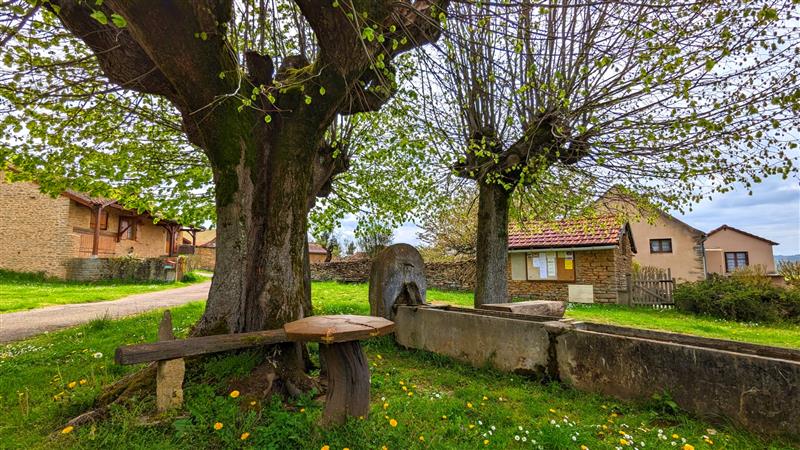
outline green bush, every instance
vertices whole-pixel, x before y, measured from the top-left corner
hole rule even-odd
[[[742,322],[757,322],[761,323],[780,322],[800,323],[800,290],[783,288],[772,285],[768,279],[748,273],[741,276],[734,275],[729,277],[713,276],[706,280],[681,284],[675,288],[674,297],[677,309],[687,312]]]
[[[195,272],[191,271],[193,272],[188,272],[184,274],[181,280],[183,282],[188,283],[192,283],[200,281],[204,279],[205,278]]]

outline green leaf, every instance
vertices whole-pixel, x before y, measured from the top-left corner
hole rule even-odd
[[[324,96],[326,92],[326,89],[325,88],[321,86],[319,89],[319,92],[321,96]]]
[[[111,15],[111,19],[115,26],[119,28],[125,28],[127,25],[127,21],[120,15],[115,13]]]
[[[100,23],[104,25],[108,25],[108,19],[103,11],[95,10],[90,15],[93,19]]]
[[[304,101],[307,104],[311,104],[312,102],[312,98],[310,96],[306,95]]]
[[[266,114],[264,118],[265,123],[270,123],[272,120],[272,118],[270,114]]]

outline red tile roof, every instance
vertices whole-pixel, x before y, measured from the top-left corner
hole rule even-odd
[[[324,247],[318,244],[314,243],[310,243],[308,244],[309,248],[309,254],[327,254],[327,252]]]
[[[630,239],[629,227],[627,223],[621,225],[614,216],[602,216],[594,218],[582,218],[548,222],[540,221],[533,221],[522,224],[512,224],[509,228],[509,249],[588,247],[619,245],[622,237],[626,234]],[[632,248],[635,253],[635,248],[631,239]]]

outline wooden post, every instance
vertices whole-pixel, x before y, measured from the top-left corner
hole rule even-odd
[[[103,207],[102,205],[95,205],[93,213],[95,216],[95,225],[93,237],[92,256],[97,257],[99,253],[100,231],[100,224]]]
[[[632,304],[633,291],[632,290],[632,275],[629,273],[625,275],[626,281],[626,287],[627,295],[625,296],[625,300],[624,304],[628,306]]]
[[[185,364],[182,358],[161,361],[157,362],[156,393],[157,409],[160,414],[174,408],[178,408],[182,405],[183,399],[182,385],[185,373]],[[169,310],[166,310],[159,325],[158,336],[158,341],[170,341],[175,339],[172,327],[171,314]]]

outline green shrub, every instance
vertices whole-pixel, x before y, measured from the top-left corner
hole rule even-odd
[[[676,287],[674,297],[677,309],[687,312],[742,322],[787,322],[800,323],[800,290],[783,288],[772,285],[766,277],[758,277],[751,273],[726,277],[712,276],[706,280],[682,284]]]
[[[192,283],[200,281],[204,279],[205,278],[195,272],[191,271],[193,272],[188,272],[184,274],[181,280],[183,282],[188,283]]]

